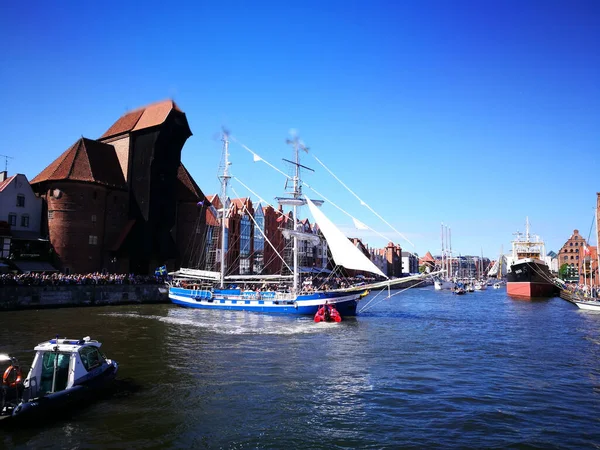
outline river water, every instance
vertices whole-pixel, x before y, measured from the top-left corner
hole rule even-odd
[[[471,293],[459,296],[423,288],[405,291],[386,301],[377,296],[368,310],[339,324],[314,324],[310,318],[285,317],[239,312],[189,310],[169,305],[145,305],[73,308],[0,313],[0,352],[16,353],[24,364],[31,362],[34,345],[57,334],[76,339],[88,335],[103,342],[103,352],[120,363],[118,393],[86,406],[75,413],[32,428],[0,430],[0,447],[85,449],[128,448],[290,449],[317,448],[599,448],[600,440],[600,314],[585,312],[558,298],[536,301],[508,299],[504,289]]]

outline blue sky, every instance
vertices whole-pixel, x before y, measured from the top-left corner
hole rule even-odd
[[[312,150],[302,161],[318,171],[306,177],[310,184],[348,212],[410,251],[439,253],[441,221],[451,226],[454,252],[496,257],[502,247],[508,251],[515,230],[523,230],[526,216],[551,249],[557,251],[576,227],[587,238],[593,218],[596,192],[600,191],[599,169],[600,117],[600,3],[596,1],[446,1],[206,2],[145,2],[143,6],[106,2],[4,2],[0,8],[0,122],[4,131],[0,154],[10,155],[9,173],[24,173],[30,180],[81,136],[97,138],[125,111],[172,97],[186,113],[193,135],[184,146],[182,160],[206,194],[218,192],[216,173],[220,157],[219,130],[225,125],[237,139],[280,168],[291,155],[285,141],[293,128]],[[263,164],[255,162],[240,145],[231,144],[233,174],[269,201],[282,192],[283,178]],[[408,244],[365,208],[315,162],[316,155],[361,198],[416,245]],[[323,211],[351,235],[362,236],[372,246],[383,246],[384,240],[353,229],[349,218],[326,204]],[[243,196],[249,193],[234,183],[235,192]]]

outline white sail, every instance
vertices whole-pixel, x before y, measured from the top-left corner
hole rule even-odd
[[[314,219],[319,226],[326,239],[334,260],[336,264],[344,267],[350,269],[370,272],[387,278],[387,276],[368,258],[356,247],[349,240],[314,204],[310,199],[306,198],[307,203]]]

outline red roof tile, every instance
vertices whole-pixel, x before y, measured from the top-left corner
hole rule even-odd
[[[180,201],[197,202],[205,198],[205,197],[201,190],[198,186],[182,163],[179,164],[177,176],[178,181],[177,190],[177,199]]]
[[[100,138],[102,140],[124,133],[148,128],[162,124],[166,119],[172,110],[182,112],[175,102],[171,100],[166,100],[151,104],[127,113],[118,119]]]
[[[0,192],[7,186],[9,185],[12,180],[16,177],[16,175],[12,175],[14,176],[9,177],[0,183]]]
[[[102,135],[100,139],[101,139],[121,134],[133,130],[143,113],[145,109],[141,109],[130,112],[124,115],[120,118]]]
[[[429,251],[421,258],[422,261],[427,262],[435,262],[435,260]]]
[[[241,198],[231,199],[232,204],[234,204],[238,209],[242,209],[244,206],[248,204],[249,197],[243,197],[245,198]]]
[[[211,204],[217,209],[221,208],[222,206],[221,202],[218,196],[218,194],[213,194],[206,197]]]
[[[127,186],[113,146],[108,144],[85,138],[81,138],[32,180],[31,184],[52,180],[67,180],[93,182],[113,187],[126,189]]]
[[[213,213],[210,208],[207,208],[206,213],[206,224],[212,226],[219,226],[219,223],[217,219]]]

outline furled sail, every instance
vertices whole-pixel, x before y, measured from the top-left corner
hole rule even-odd
[[[349,269],[365,271],[379,275],[388,278],[380,269],[355,246],[350,241],[315,205],[310,199],[306,198],[310,211],[326,239],[334,260],[337,264]]]
[[[286,229],[282,229],[281,231],[283,235],[286,239],[290,239],[294,237],[301,241],[308,241],[312,244],[317,246],[320,242],[320,238],[313,234],[292,230]]]

